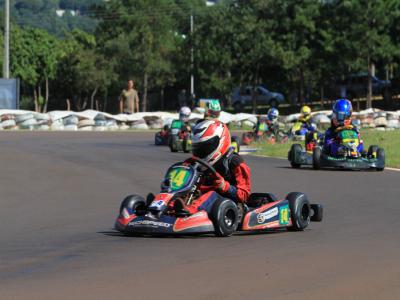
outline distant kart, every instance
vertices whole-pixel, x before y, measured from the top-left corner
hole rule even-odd
[[[385,164],[385,153],[383,149],[375,145],[371,145],[368,150],[368,152],[360,152],[360,147],[361,141],[357,133],[353,130],[344,128],[345,129],[339,130],[337,138],[329,144],[329,148],[319,145],[313,148],[311,152],[303,151],[300,144],[293,144],[288,154],[288,158],[293,168],[298,168],[302,165],[312,165],[314,169],[329,168],[356,169],[374,169],[378,171],[384,170]]]
[[[243,133],[242,138],[242,144],[247,145],[249,145],[254,142],[265,142],[270,144],[281,143],[286,143],[288,140],[288,136],[283,132],[279,129],[279,126],[274,126],[270,127],[269,128],[267,124],[260,124],[259,128],[253,131],[251,131]]]
[[[322,146],[323,135],[315,130],[314,132],[309,132],[305,135],[304,148],[299,144],[293,144],[290,149],[288,153],[288,159],[291,164],[292,168],[298,168],[302,165],[312,165],[313,163],[312,159],[313,155],[312,156],[314,148]]]
[[[201,159],[194,158],[188,163],[178,163],[171,166],[168,170],[161,186],[161,192],[156,195],[149,194],[146,200],[138,195],[132,195],[125,198],[121,204],[118,217],[115,224],[115,228],[122,233],[137,235],[167,235],[190,234],[202,234],[213,233],[217,236],[231,236],[236,230],[247,231],[255,231],[287,228],[288,230],[301,231],[305,229],[311,221],[322,222],[323,212],[322,204],[310,204],[306,195],[298,192],[289,193],[284,199],[278,201],[272,193],[252,193],[246,204],[239,204],[212,191],[201,193],[199,188],[204,177],[217,173],[213,167]],[[205,200],[196,213],[191,213],[183,207],[189,207],[194,201]]]
[[[168,144],[170,148],[171,152],[178,152],[178,151],[187,153],[191,151],[192,149],[191,129],[189,125],[185,125],[182,121],[178,120],[174,120],[171,124],[171,125]]]

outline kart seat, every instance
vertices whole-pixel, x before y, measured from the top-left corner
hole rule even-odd
[[[274,194],[270,193],[252,193],[249,197],[246,203],[249,208],[255,208],[270,202],[274,202],[278,200],[276,196]]]

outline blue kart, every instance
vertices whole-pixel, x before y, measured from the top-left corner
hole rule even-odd
[[[362,141],[357,131],[350,126],[336,129],[336,137],[327,141],[322,146],[313,148],[312,159],[312,164],[314,169],[329,168],[358,169],[374,169],[378,171],[384,170],[385,164],[385,154],[384,149],[372,144],[367,151],[364,150]]]

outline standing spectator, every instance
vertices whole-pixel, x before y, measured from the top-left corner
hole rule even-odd
[[[136,112],[139,112],[139,99],[137,91],[134,88],[134,84],[133,80],[129,79],[127,82],[127,88],[122,91],[119,101],[120,101],[120,113],[122,113],[131,114],[135,112],[135,106],[136,108]]]

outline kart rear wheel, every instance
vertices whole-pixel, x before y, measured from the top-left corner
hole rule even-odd
[[[189,153],[191,150],[191,140],[189,139],[185,139],[183,142],[182,149],[183,147],[183,152],[185,153]]]
[[[170,144],[170,148],[171,152],[178,152],[177,145],[177,137],[175,136],[174,135],[171,139]]]
[[[130,195],[125,198],[122,202],[120,206],[120,215],[124,209],[127,209],[128,213],[131,214],[140,214],[146,211],[146,203],[145,199],[141,196],[137,195],[133,194],[135,195]]]
[[[310,206],[313,212],[313,214],[310,219],[313,222],[321,222],[323,218],[323,206],[320,204],[311,204]]]
[[[377,152],[379,148],[377,145],[371,145],[368,150],[368,154],[367,152],[368,158],[376,158],[377,156]]]
[[[383,161],[383,166],[375,169],[378,171],[383,171],[385,166],[385,152],[383,148],[378,148],[377,153],[377,158],[379,161]]]
[[[321,167],[321,161],[320,163],[321,155],[321,151],[320,147],[315,147],[313,150],[313,167],[315,170],[319,170]]]
[[[232,200],[224,198],[220,198],[214,203],[210,214],[210,218],[213,223],[215,231],[215,235],[221,237],[226,237],[232,235],[236,230],[238,226],[238,210],[236,204]]]
[[[297,158],[296,160],[298,153],[300,153],[302,150],[302,148],[300,144],[293,144],[288,154],[288,158],[292,167],[295,168],[300,168],[301,164],[297,163]]]
[[[310,221],[310,217],[311,209],[310,204],[305,194],[298,192],[290,192],[286,197],[289,203],[290,213],[292,224],[292,226],[288,227],[288,230],[295,231],[301,231],[305,229],[309,225]]]

